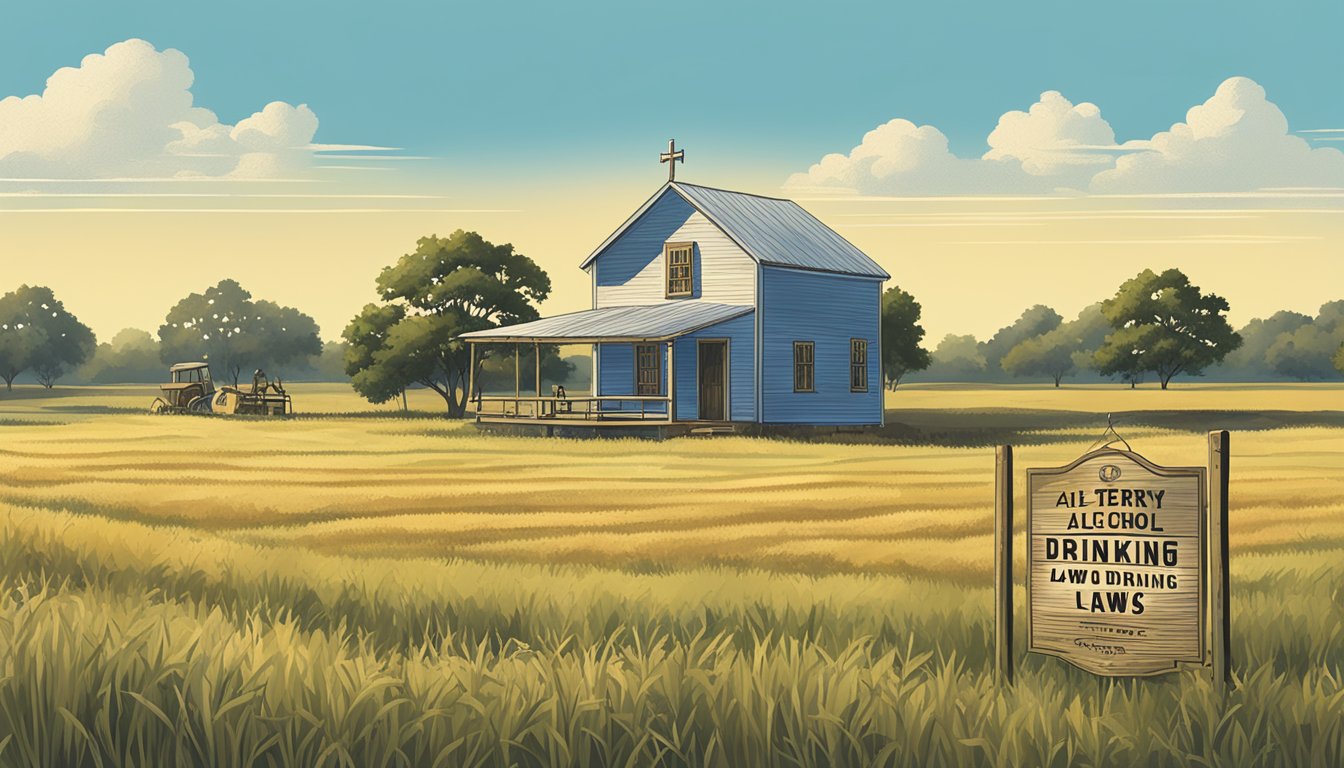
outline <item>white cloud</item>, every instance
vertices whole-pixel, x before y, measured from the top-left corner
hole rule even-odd
[[[1096,105],[1086,102],[1075,105],[1057,91],[1046,91],[1026,112],[1010,111],[1001,116],[996,127],[989,135],[987,141],[991,149],[982,157],[989,160],[1017,160],[1027,174],[1040,177],[1053,176],[1065,177],[1070,181],[1086,183],[1094,172],[1114,165],[1114,157],[1106,153],[1117,147],[1113,130]]]
[[[1005,189],[1012,169],[995,161],[968,160],[956,157],[949,151],[947,137],[935,127],[928,125],[918,126],[904,119],[894,119],[867,133],[860,144],[846,154],[835,153],[826,155],[806,172],[793,174],[784,186],[795,191],[818,190],[850,191],[865,194],[952,194],[975,190],[989,192]]]
[[[311,143],[319,121],[307,106],[273,102],[235,126],[220,123],[214,112],[194,105],[190,89],[194,79],[187,57],[176,49],[157,50],[147,41],[132,39],[112,45],[104,53],[87,55],[77,67],[61,68],[50,77],[42,94],[0,99],[0,177],[61,178],[229,177],[260,178],[280,176],[306,168],[312,156]]]
[[[1128,193],[1143,192],[1231,192],[1278,187],[1306,187],[1344,184],[1344,154],[1332,148],[1312,148],[1306,141],[1289,133],[1287,119],[1275,104],[1267,100],[1264,89],[1253,80],[1237,76],[1224,81],[1209,100],[1188,110],[1185,123],[1176,123],[1167,131],[1156,134],[1147,144],[1148,149],[1119,157],[1115,168],[1098,174],[1092,181],[1092,191]]]
[[[790,175],[784,186],[793,191],[852,192],[867,195],[900,195],[998,193],[1035,193],[1078,189],[1099,193],[1228,193],[1280,188],[1320,188],[1344,186],[1344,153],[1328,148],[1312,148],[1305,140],[1289,133],[1286,118],[1254,81],[1236,76],[1221,84],[1212,98],[1188,111],[1186,121],[1148,139],[1117,144],[1114,132],[1096,105],[1085,102],[1076,105],[1057,91],[1047,91],[1026,111],[1006,112],[986,140],[991,149],[978,159],[956,157],[948,148],[946,136],[936,128],[896,118],[870,132],[847,154],[828,154],[806,172]]]

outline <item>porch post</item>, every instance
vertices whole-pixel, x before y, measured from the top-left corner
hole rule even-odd
[[[676,419],[675,415],[676,399],[675,358],[675,339],[668,342],[668,362],[666,367],[668,380],[667,392],[669,397],[668,410],[668,421],[673,423]]]
[[[466,402],[471,403],[475,400],[474,390],[475,386],[475,343],[469,341],[469,370],[467,391],[465,397]],[[479,404],[477,404],[476,411],[477,416],[479,417]]]
[[[517,401],[520,396],[520,348],[518,343],[514,343],[514,350],[515,372],[515,408],[517,408]]]
[[[534,342],[535,368],[536,376],[535,383],[536,397],[540,399],[542,395],[541,388],[541,370],[540,347],[539,342]]]

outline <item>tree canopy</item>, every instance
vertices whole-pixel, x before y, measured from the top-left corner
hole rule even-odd
[[[17,289],[0,297],[0,376],[10,389],[15,378],[26,370],[31,370],[44,387],[51,388],[66,371],[81,364],[91,356],[96,345],[96,340],[92,330],[69,312],[48,287],[22,285]]]
[[[883,291],[881,307],[881,352],[886,387],[894,390],[907,373],[923,370],[929,367],[931,360],[929,352],[920,345],[926,332],[919,323],[922,311],[921,306],[911,294],[895,285]]]
[[[1274,370],[1267,360],[1267,352],[1282,335],[1289,334],[1312,322],[1311,316],[1297,312],[1284,310],[1265,318],[1254,318],[1237,331],[1243,342],[1237,349],[1227,355],[1219,366],[1224,370],[1243,377],[1255,379],[1277,378],[1282,375]]]
[[[1264,360],[1274,373],[1300,380],[1335,379],[1338,373],[1333,357],[1344,343],[1344,301],[1333,301],[1322,306],[1316,317],[1290,331],[1278,334],[1264,353]]]
[[[953,381],[982,378],[986,371],[986,363],[982,344],[972,335],[947,334],[939,343],[931,355],[930,374]]]
[[[1062,316],[1048,306],[1037,304],[1027,309],[1010,325],[1000,329],[996,334],[983,344],[982,350],[986,367],[991,373],[1002,369],[1002,359],[1016,346],[1026,340],[1040,336],[1059,327],[1063,320]]]
[[[316,323],[311,317],[295,309],[264,300],[253,300],[252,295],[234,280],[225,279],[202,293],[191,293],[170,309],[159,331],[161,361],[168,364],[194,360],[208,361],[218,377],[231,379],[235,385],[244,369],[261,368],[273,369],[320,354],[322,350]]]
[[[455,338],[462,333],[533,320],[539,316],[534,304],[543,301],[550,292],[550,278],[533,260],[515,251],[511,244],[494,245],[474,232],[457,230],[444,239],[433,235],[419,239],[416,249],[382,271],[375,282],[381,303],[367,304],[346,328],[342,336],[347,343],[346,370],[356,391],[373,402],[385,402],[416,382],[443,396],[450,416],[465,416],[470,363],[467,344]]]
[[[92,358],[81,367],[77,374],[84,380],[96,384],[162,381],[163,369],[159,355],[159,344],[151,334],[143,330],[132,328],[126,328],[117,333],[110,341],[98,344]]]
[[[1132,382],[1144,372],[1154,372],[1164,390],[1176,374],[1200,375],[1205,368],[1220,361],[1241,343],[1241,337],[1233,331],[1226,318],[1227,300],[1214,294],[1205,294],[1178,269],[1169,269],[1159,274],[1148,269],[1122,284],[1115,296],[1102,302],[1102,310],[1113,329],[1094,356],[1099,372],[1109,375],[1121,375]]]
[[[1040,335],[1024,340],[1011,349],[1001,360],[1002,369],[1015,376],[1049,376],[1057,389],[1064,378],[1082,368],[1090,367],[1093,354],[1104,341],[1110,326],[1102,312],[1100,304],[1094,304],[1084,309],[1075,320],[1064,323]]]

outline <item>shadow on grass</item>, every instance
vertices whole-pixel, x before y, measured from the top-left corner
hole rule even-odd
[[[0,427],[55,426],[64,426],[69,422],[51,421],[40,419],[34,419],[30,420],[6,418],[0,420]]]
[[[407,421],[428,420],[457,422],[466,420],[461,418],[452,418],[442,411],[409,410],[405,411],[373,411],[319,412],[296,412],[289,415],[296,420],[320,420],[327,419],[402,420]]]
[[[53,412],[90,415],[105,414],[147,414],[149,409],[142,407],[95,405],[51,405],[43,406],[43,410]]]
[[[981,447],[998,444],[1039,445],[1078,442],[1076,434],[1058,434],[1064,430],[1095,430],[1099,436],[1107,424],[1108,414],[1075,411],[1019,409],[893,409],[887,411],[887,422],[883,427],[856,433],[799,434],[786,436],[809,441],[901,444],[947,447]],[[1122,434],[1125,427],[1144,427],[1198,433],[1221,429],[1248,431],[1310,427],[1344,427],[1344,411],[1308,411],[1267,410],[1253,411],[1219,410],[1151,410],[1116,412],[1109,415]]]

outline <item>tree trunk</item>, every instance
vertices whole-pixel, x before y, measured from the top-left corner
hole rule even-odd
[[[450,387],[439,392],[445,401],[448,418],[461,418],[464,410],[463,404],[457,402],[456,393]]]
[[[446,378],[445,385],[442,389],[435,388],[445,400],[449,418],[464,418],[468,399],[466,391],[462,391],[459,397],[459,391],[466,388],[459,387],[461,376],[451,371]]]

